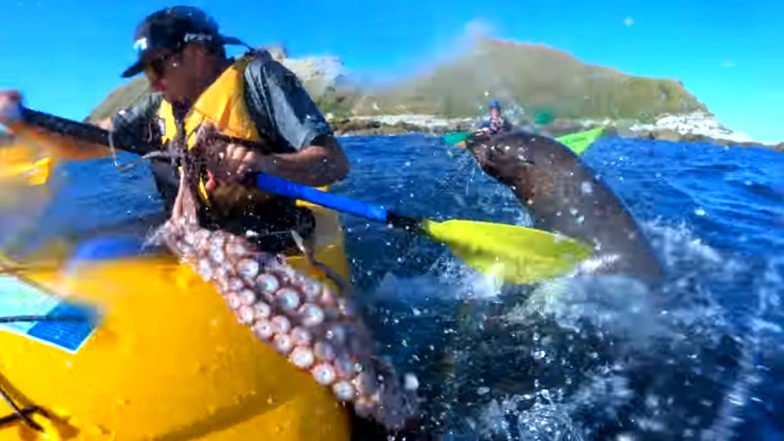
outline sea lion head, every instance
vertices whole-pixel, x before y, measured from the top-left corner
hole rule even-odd
[[[483,171],[503,184],[508,186],[516,192],[520,198],[527,201],[536,198],[537,188],[542,189],[554,176],[559,168],[559,163],[563,161],[574,162],[574,156],[569,149],[553,139],[523,131],[513,131],[489,136],[479,135],[466,139],[466,148],[472,154]]]
[[[496,135],[476,135],[466,140],[466,148],[472,154],[483,171],[506,185],[512,185],[522,176],[527,174],[527,169],[535,163],[529,158],[530,150],[526,144],[527,134],[523,132],[510,132]]]

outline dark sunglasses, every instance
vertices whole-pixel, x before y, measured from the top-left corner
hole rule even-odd
[[[146,70],[157,78],[161,78],[164,74],[166,70],[166,66],[172,58],[181,54],[181,51],[174,51],[160,56],[146,63],[145,71]]]

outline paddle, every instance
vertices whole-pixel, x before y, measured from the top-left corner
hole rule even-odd
[[[483,273],[495,276],[514,284],[534,283],[563,274],[592,254],[591,247],[573,239],[545,231],[524,227],[466,220],[449,220],[440,222],[403,216],[389,211],[381,205],[365,203],[265,174],[256,177],[256,186],[265,191],[294,199],[298,199],[407,230],[421,233],[448,246],[455,256],[465,261],[467,265]],[[86,141],[108,145],[110,133],[100,128],[26,109],[22,112],[24,123]],[[115,148],[134,152],[139,149],[128,146],[127,140],[113,139]],[[229,139],[250,145],[250,141]]]
[[[586,151],[603,133],[603,128],[600,127],[589,130],[565,135],[554,139],[570,148],[575,154],[579,155]],[[446,143],[460,147],[465,147],[464,142],[473,135],[473,132],[462,131],[460,132],[452,132],[444,135],[442,138]]]
[[[9,135],[0,127],[0,182],[5,183],[11,181],[16,183],[24,181],[27,186],[37,186],[45,184],[48,180],[54,165],[54,160],[50,157],[40,158],[31,151],[26,142],[20,143],[18,137]]]
[[[256,179],[257,187],[268,192],[295,199],[299,199],[371,220],[382,222],[414,232],[420,232],[448,246],[454,255],[464,261],[469,266],[485,274],[496,276],[510,283],[519,284],[533,283],[560,275],[570,270],[579,262],[589,257],[592,252],[590,247],[576,240],[541,230],[518,226],[466,220],[450,220],[439,222],[433,220],[408,217],[394,213],[379,205],[358,201],[261,173]]]
[[[17,129],[12,131],[19,141],[11,141],[15,144],[48,144],[33,133],[24,133],[24,128],[29,127],[43,128],[47,131],[89,143],[108,146],[113,149],[139,154],[153,150],[157,150],[158,146],[149,144],[140,144],[136,141],[121,133],[112,133],[99,127],[84,123],[78,122],[20,106],[16,122],[22,122],[21,126],[17,123]],[[0,155],[0,177],[5,175],[12,176],[27,174],[30,185],[42,185],[47,182],[51,173],[59,158],[57,152],[49,152],[50,155],[34,162],[30,160],[7,160]],[[260,145],[244,140],[219,134],[215,136],[230,142],[238,143],[258,147]],[[1,152],[11,150],[0,144]]]
[[[9,180],[17,180],[22,177],[28,186],[34,186],[44,185],[48,181],[55,163],[54,159],[50,157],[46,157],[36,160],[16,158],[7,158],[0,154],[0,183]]]

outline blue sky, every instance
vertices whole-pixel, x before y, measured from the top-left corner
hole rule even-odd
[[[728,126],[762,141],[784,141],[784,8],[784,2],[769,0],[659,1],[607,0],[601,2],[493,0],[341,1],[200,0],[182,3],[203,7],[220,22],[225,33],[234,35],[253,45],[283,42],[292,56],[330,54],[340,56],[351,71],[389,77],[420,66],[432,56],[453,46],[471,28],[481,27],[502,38],[548,45],[568,52],[585,62],[610,66],[629,74],[679,79]],[[0,61],[0,88],[17,88],[25,94],[28,106],[80,120],[120,83],[119,72],[133,60],[132,33],[137,22],[149,12],[174,3],[161,1],[5,0],[0,3]]]

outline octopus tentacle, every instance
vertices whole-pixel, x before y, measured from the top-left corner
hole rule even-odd
[[[313,247],[307,244],[306,242],[297,231],[291,229],[291,233],[297,246],[309,262],[309,264],[317,268],[335,284],[339,292],[347,294],[349,290],[349,285],[334,270],[316,259],[315,256]]]
[[[300,273],[287,263],[284,256],[257,251],[245,238],[219,230],[213,231],[199,227],[196,215],[195,185],[193,181],[195,171],[194,160],[185,155],[180,187],[171,218],[154,233],[152,240],[164,245],[183,261],[191,265],[205,281],[213,283],[241,324],[249,326],[258,339],[272,347],[296,367],[308,371],[316,382],[330,389],[338,401],[352,404],[357,415],[375,420],[389,429],[400,429],[415,415],[417,404],[415,393],[403,388],[391,362],[374,355],[374,341],[369,330],[355,311],[351,299],[346,296],[346,283],[333,271],[315,259],[311,248],[295,232],[295,238],[306,257],[313,265],[322,269],[341,291],[341,296],[327,285]],[[198,142],[208,142],[200,137]]]

